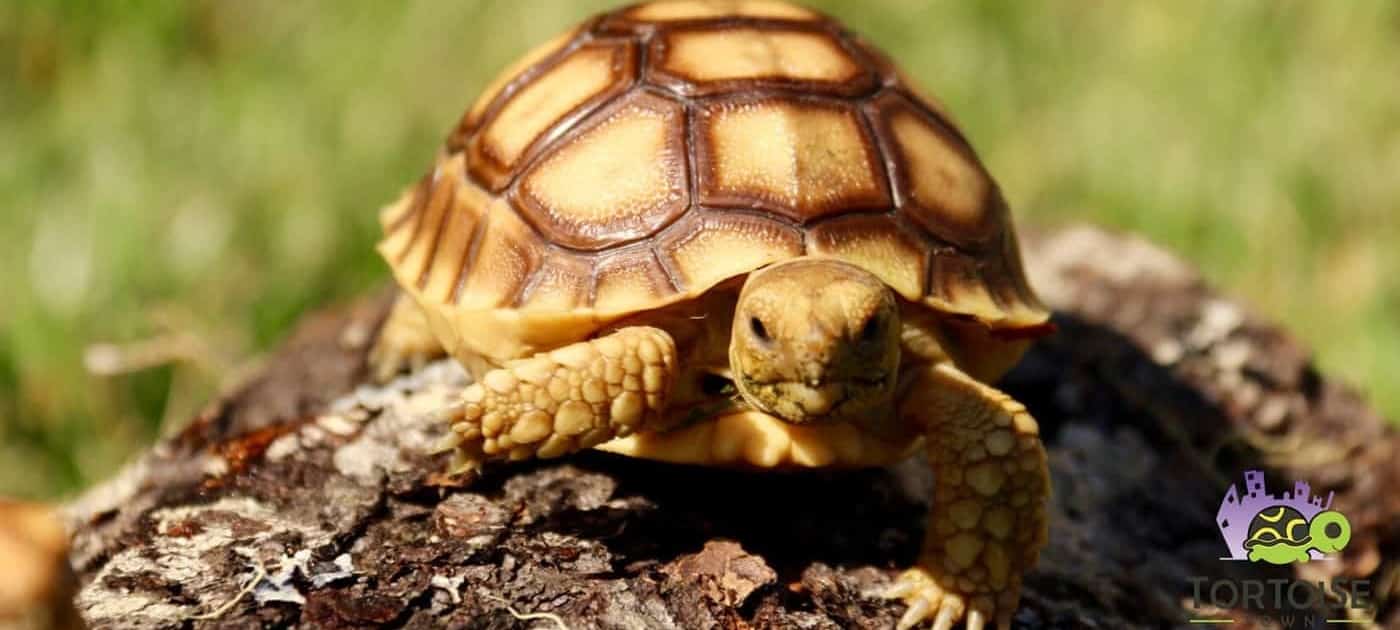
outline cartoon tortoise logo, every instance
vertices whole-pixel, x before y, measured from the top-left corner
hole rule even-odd
[[[1350,522],[1340,512],[1330,509],[1333,497],[1330,493],[1325,500],[1312,496],[1308,482],[1297,481],[1293,491],[1276,496],[1265,491],[1264,479],[1262,471],[1247,471],[1245,475],[1245,494],[1241,495],[1236,486],[1232,485],[1223,499],[1217,514],[1217,523],[1231,553],[1228,559],[1270,563],[1280,565],[1305,562],[1343,550],[1351,539]]]
[[[1343,549],[1350,540],[1351,530],[1349,522],[1340,512],[1328,510],[1317,513],[1311,520],[1305,518],[1299,510],[1287,505],[1277,505],[1260,511],[1251,521],[1244,547],[1248,552],[1248,560],[1256,562],[1261,561],[1280,565],[1305,562],[1311,559],[1311,550],[1315,549],[1323,554],[1334,553]]]

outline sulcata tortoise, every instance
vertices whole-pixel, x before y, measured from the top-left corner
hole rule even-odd
[[[760,469],[881,466],[924,450],[937,480],[923,552],[887,593],[909,603],[898,627],[1009,626],[1023,578],[1045,542],[1049,477],[1036,423],[1021,404],[989,385],[1018,361],[1030,340],[1049,331],[1048,313],[1027,284],[1006,202],[942,106],[916,92],[883,54],[826,16],[780,1],[726,2],[675,1],[635,5],[595,17],[529,53],[487,88],[449,137],[432,171],[381,214],[385,237],[378,247],[403,291],[370,356],[380,378],[445,352],[461,363],[475,380],[443,415],[451,424],[452,472],[471,476],[486,462],[558,457],[585,447],[663,461]]]

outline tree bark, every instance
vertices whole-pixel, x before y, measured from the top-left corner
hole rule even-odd
[[[159,444],[115,478],[68,506],[79,611],[93,627],[230,627],[703,628],[886,628],[904,607],[874,595],[917,555],[931,480],[917,460],[885,470],[791,474],[740,473],[636,461],[593,452],[549,462],[497,466],[467,489],[442,486],[442,459],[424,454],[442,429],[430,415],[466,378],[451,362],[439,362],[382,388],[365,383],[365,352],[389,305],[388,293],[309,317],[255,379],[214,403],[180,434]],[[1318,373],[1303,346],[1238,303],[1214,292],[1185,263],[1136,238],[1076,227],[1027,237],[1026,256],[1035,286],[1055,309],[1059,333],[1040,343],[1000,385],[1035,413],[1049,450],[1055,490],[1049,545],[1026,582],[1016,627],[1184,628],[1193,617],[1232,618],[1236,628],[1271,627],[1271,612],[1235,607],[1194,609],[1192,579],[1367,579],[1371,585],[1371,611],[1351,614],[1334,601],[1304,603],[1321,620],[1348,615],[1400,628],[1400,437],[1349,388]],[[1262,469],[1276,490],[1306,479],[1351,520],[1353,537],[1342,556],[1283,568],[1229,561],[1214,516],[1226,488],[1250,469]]]

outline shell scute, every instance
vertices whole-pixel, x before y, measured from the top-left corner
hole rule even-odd
[[[683,21],[734,18],[753,18],[807,21],[819,19],[820,15],[803,7],[785,2],[769,0],[721,0],[717,1],[703,0],[664,0],[634,6],[623,10],[616,17],[627,21],[645,23],[661,23]]]
[[[713,207],[762,208],[802,223],[833,213],[892,207],[882,162],[855,108],[840,102],[818,102],[777,97],[750,100],[709,102],[698,112],[695,124],[699,204]]]
[[[557,56],[575,40],[584,27],[580,26],[568,30],[535,47],[501,71],[483,90],[477,99],[467,110],[447,143],[450,150],[459,151],[464,148],[466,139],[476,130],[487,113],[502,95],[517,88],[533,75],[536,68],[548,65],[548,61]]]
[[[435,175],[424,190],[415,199],[419,204],[415,211],[416,216],[411,227],[412,235],[398,256],[398,265],[402,269],[403,277],[413,284],[420,286],[434,260],[443,224],[454,197],[454,187],[449,183],[441,181],[441,175]]]
[[[486,238],[482,239],[463,279],[456,304],[460,308],[468,310],[490,309],[512,305],[538,267],[544,245],[506,200],[498,199],[490,207],[484,219]]]
[[[594,309],[607,313],[628,313],[648,309],[676,294],[676,289],[666,271],[653,251],[649,246],[634,246],[600,256],[598,260],[593,299]]]
[[[919,300],[925,293],[925,271],[928,267],[929,249],[921,237],[889,214],[853,214],[824,221],[811,227],[810,252],[845,260],[873,273],[906,299]]]
[[[771,25],[707,25],[694,27],[668,29],[653,38],[648,56],[650,80],[684,95],[708,95],[744,89],[788,88],[816,94],[825,93],[852,96],[871,91],[877,85],[877,76],[830,32],[822,29],[800,29]]]
[[[597,123],[576,131],[561,141],[551,154],[524,173],[517,194],[522,212],[552,241],[575,249],[596,250],[633,241],[651,234],[686,210],[688,203],[687,163],[683,134],[683,110],[677,102],[642,92],[631,96],[601,114]]]
[[[420,282],[420,288],[425,296],[446,303],[456,302],[458,289],[467,265],[472,243],[478,236],[492,199],[488,193],[466,179],[461,171],[452,172],[450,181],[445,184],[453,189],[453,196],[439,234],[434,256]]]
[[[534,276],[531,282],[523,291],[517,304],[520,309],[562,312],[580,308],[591,304],[591,296],[594,268],[592,256],[549,247],[543,254],[539,271]]]
[[[548,140],[562,119],[602,102],[626,89],[636,75],[636,44],[627,40],[602,40],[589,42],[580,46],[517,90],[494,114],[468,142],[471,172],[493,192],[503,189],[526,156],[543,141]]]
[[[956,252],[946,252],[934,258],[931,273],[932,294],[950,306],[956,304],[973,313],[995,313],[1000,310],[997,300],[988,287],[989,283],[985,273],[978,261],[970,256]]]
[[[396,271],[400,261],[410,245],[416,232],[417,224],[421,219],[422,209],[432,191],[434,175],[430,173],[420,179],[417,183],[402,194],[398,200],[382,209],[379,216],[384,236],[378,244],[377,249]]]
[[[960,135],[930,113],[900,93],[891,91],[873,102],[874,118],[890,150],[898,188],[906,193],[905,208],[912,219],[940,239],[964,245],[974,245],[992,238],[1005,223],[1003,215],[998,212],[999,194],[990,177]]]
[[[804,251],[803,236],[800,230],[773,219],[749,214],[707,209],[689,213],[657,236],[657,250],[672,270],[682,289],[713,286],[725,280],[771,263],[801,255]]]

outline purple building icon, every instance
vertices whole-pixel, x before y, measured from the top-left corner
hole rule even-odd
[[[1310,520],[1318,513],[1330,508],[1334,496],[1330,492],[1325,501],[1320,497],[1312,496],[1310,484],[1304,481],[1297,481],[1292,491],[1277,497],[1267,492],[1263,471],[1251,470],[1244,474],[1245,495],[1241,496],[1236,485],[1231,484],[1217,511],[1216,521],[1230,553],[1226,560],[1246,560],[1249,556],[1244,544],[1249,535],[1250,523],[1261,510],[1277,506],[1291,507]],[[1314,560],[1324,556],[1314,548],[1309,553]]]

